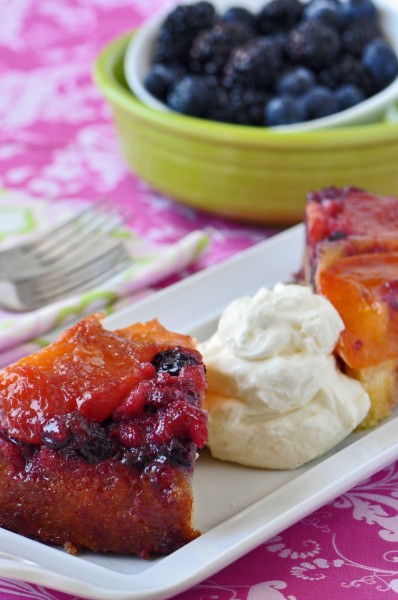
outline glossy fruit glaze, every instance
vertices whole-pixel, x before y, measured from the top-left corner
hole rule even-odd
[[[137,325],[115,332],[104,330],[97,315],[83,320],[65,332],[57,342],[5,369],[0,372],[0,426],[3,437],[21,445],[38,446],[42,444],[66,455],[80,457],[93,464],[107,458],[114,458],[137,467],[144,467],[161,454],[177,464],[190,465],[194,447],[204,447],[207,434],[207,418],[201,407],[206,383],[202,360],[189,337],[168,332],[156,321]]]
[[[318,291],[326,296],[336,308],[344,322],[345,328],[340,337],[337,352],[350,367],[358,369],[375,365],[398,356],[398,253],[361,254],[360,255],[343,257],[319,272],[318,279]]]

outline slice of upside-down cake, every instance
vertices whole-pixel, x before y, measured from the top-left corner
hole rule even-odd
[[[133,553],[145,558],[151,553],[170,553],[199,535],[192,525],[192,476],[197,449],[204,446],[207,434],[207,415],[201,408],[206,385],[204,366],[191,337],[167,331],[156,320],[143,324],[136,324],[118,331],[108,331],[103,328],[100,315],[94,315],[80,321],[49,346],[0,371],[0,525],[15,532],[47,542],[102,552]]]
[[[326,296],[340,313],[345,325],[336,350],[344,371],[361,382],[370,396],[371,408],[361,427],[369,427],[390,415],[392,409],[398,402],[398,198],[373,194],[357,188],[348,187],[343,189],[327,188],[309,194],[305,213],[306,237],[306,252],[304,264],[304,276],[306,283],[312,286],[315,291]]]

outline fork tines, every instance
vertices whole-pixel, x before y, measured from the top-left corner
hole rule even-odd
[[[123,211],[108,199],[101,199],[76,215],[38,238],[0,252],[0,277],[20,279],[32,275],[38,275],[50,268],[60,268],[77,254],[92,244],[100,245],[102,241],[118,230],[129,217],[127,211]]]
[[[16,281],[0,279],[0,295],[1,303],[4,307],[12,310],[25,311],[33,310],[57,301],[65,297],[93,289],[101,283],[109,279],[127,267],[132,262],[123,242],[117,241],[114,245],[97,254],[93,254],[85,263],[81,263],[76,269],[71,265],[69,269],[58,273],[53,271],[36,277],[29,277]]]
[[[129,216],[126,211],[122,212],[110,200],[100,200],[71,219],[50,231],[41,238],[13,248],[0,252],[0,303],[3,307],[13,310],[32,310],[51,303],[73,294],[91,289],[108,279],[127,267],[131,260],[123,240],[117,236],[117,231]]]

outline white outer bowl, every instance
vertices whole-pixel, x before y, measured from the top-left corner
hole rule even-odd
[[[162,22],[172,8],[168,8],[147,21],[137,32],[127,48],[124,61],[125,77],[130,88],[139,100],[151,108],[162,111],[172,111],[167,106],[149,93],[144,86],[144,81],[150,67],[151,50]],[[273,129],[292,132],[297,131],[306,131],[341,126],[371,123],[382,119],[391,105],[398,100],[398,76],[392,83],[379,93],[367,99],[355,106],[330,116],[298,124],[274,127]],[[398,56],[398,0],[373,0],[380,12],[382,27],[388,40]],[[247,8],[255,10],[270,0],[237,0],[211,0],[216,9],[221,12],[231,6],[243,5]],[[198,0],[191,0],[179,3],[192,4]]]

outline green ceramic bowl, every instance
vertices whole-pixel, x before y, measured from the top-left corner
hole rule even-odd
[[[128,88],[123,71],[124,54],[132,35],[127,35],[114,41],[103,49],[96,62],[94,76],[97,84],[112,108],[116,128],[124,156],[131,169],[140,177],[156,189],[178,201],[196,208],[235,219],[264,224],[292,224],[302,219],[306,195],[311,190],[331,185],[340,186],[352,185],[368,189],[373,192],[398,195],[398,123],[381,123],[307,132],[277,132],[269,129],[218,123],[149,108],[138,100]]]

